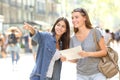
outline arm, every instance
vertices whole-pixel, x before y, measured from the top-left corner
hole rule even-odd
[[[104,40],[104,38],[102,37],[99,42],[100,50],[96,52],[92,53],[89,53],[89,56],[93,57],[91,56],[96,57],[102,57],[107,55],[107,50]]]
[[[88,52],[82,51],[78,53],[80,56],[85,57],[102,57],[106,55],[107,53],[107,49],[105,45],[104,39],[105,38],[101,37],[99,42],[100,50],[95,52]]]

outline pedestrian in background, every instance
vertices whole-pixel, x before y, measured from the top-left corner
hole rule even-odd
[[[109,29],[105,29],[105,33],[104,37],[106,45],[110,46],[109,45],[109,42],[112,38],[112,36]]]
[[[61,67],[62,63],[60,59],[60,58],[63,59],[65,58],[61,56],[59,52],[59,50],[67,49],[69,48],[70,32],[70,28],[69,23],[67,19],[63,17],[59,17],[61,18],[58,18],[53,26],[53,27],[50,34],[50,32],[43,32],[35,31],[35,29],[30,25],[25,23],[24,28],[25,29],[29,31],[31,36],[32,36],[32,39],[37,42],[38,46],[38,49],[36,59],[35,66],[31,74],[30,79],[31,80],[60,80]]]
[[[31,48],[30,50],[31,44],[30,46],[31,42],[30,37],[28,33],[26,32],[23,36],[22,40],[24,47],[25,53],[28,53],[26,54],[31,53]]]
[[[10,27],[7,31],[6,35],[7,33],[7,45],[6,52],[10,54],[11,54],[12,62],[13,66],[15,63],[16,65],[20,57],[19,55],[20,49],[19,40],[22,35],[22,33],[20,29],[16,27]]]
[[[81,50],[78,54],[82,57],[83,57],[83,58],[71,61],[73,62],[77,62],[77,80],[106,80],[106,77],[100,72],[98,68],[98,64],[100,60],[100,57],[104,56],[108,53],[106,53],[106,48],[105,44],[104,39],[100,31],[96,29],[97,41],[100,47],[100,49],[101,50],[97,51],[95,41],[94,43],[94,39],[93,35],[94,31],[87,12],[84,8],[77,8],[72,11],[72,21],[74,28],[74,33],[75,33],[72,37],[70,41],[70,48],[75,47],[80,45],[82,48],[82,52]]]
[[[6,57],[5,46],[5,37],[1,32],[0,34],[0,55],[3,59],[4,58]]]
[[[115,39],[117,42],[118,46],[120,46],[120,29],[119,29],[114,33],[115,35]]]

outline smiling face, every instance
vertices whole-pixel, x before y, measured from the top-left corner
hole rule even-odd
[[[72,22],[74,27],[77,28],[81,27],[81,26],[85,25],[85,23],[86,17],[84,16],[79,12],[73,12],[72,15]]]
[[[66,31],[66,25],[64,21],[62,20],[58,22],[55,26],[55,30],[56,36],[57,36],[61,37]]]
[[[75,33],[78,32],[79,29],[77,28],[83,27],[87,27],[85,28],[92,29],[93,28],[88,15],[87,11],[83,8],[77,8],[73,10],[72,13],[72,22],[74,27],[74,31]]]
[[[63,17],[59,17],[54,24],[52,30],[51,31],[54,35],[56,37],[56,41],[61,41],[62,43],[62,48],[60,49],[65,49],[69,48],[70,36],[70,27],[69,23],[67,19]]]

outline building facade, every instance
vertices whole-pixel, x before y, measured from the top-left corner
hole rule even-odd
[[[28,22],[32,24],[35,23],[33,24],[38,24],[34,22],[37,21],[41,21],[51,25],[56,19],[57,18],[60,16],[62,11],[61,10],[59,5],[62,5],[59,3],[55,1],[57,0],[0,0],[0,15],[4,16],[3,28],[4,26],[3,30],[5,30],[9,27],[11,26],[15,26],[22,27],[24,22]],[[41,27],[42,27],[39,23],[38,25]]]

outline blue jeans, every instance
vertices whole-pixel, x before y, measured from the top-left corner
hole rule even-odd
[[[13,65],[15,60],[16,64],[17,63],[19,59],[19,53],[17,52],[12,51],[11,53],[12,63]]]
[[[84,75],[77,74],[77,80],[107,80],[105,76],[101,73],[96,73],[98,74],[88,75],[90,76],[86,75],[88,76]]]

